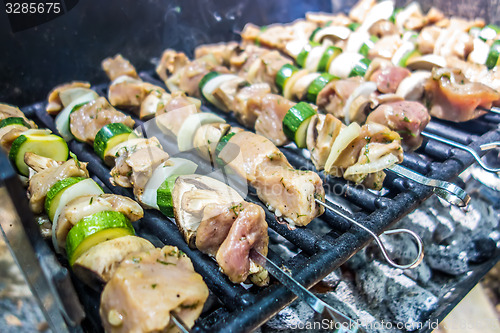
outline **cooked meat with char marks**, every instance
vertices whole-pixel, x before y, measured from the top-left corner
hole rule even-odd
[[[135,196],[140,200],[146,184],[155,168],[169,158],[169,155],[162,149],[155,144],[130,151],[127,149],[122,149],[117,152],[117,157],[115,160],[115,165],[110,173],[112,177],[111,181],[123,187],[133,187]]]
[[[59,163],[52,163],[52,165],[45,169],[39,171],[31,177],[28,188],[28,193],[30,208],[36,215],[42,212],[47,192],[54,184],[60,180],[70,177],[89,177],[89,175],[86,167],[87,163],[76,161],[73,158],[59,165]],[[31,167],[34,163],[40,167],[40,163],[36,162],[32,162],[36,158],[34,153],[31,157],[25,159],[26,164]]]
[[[163,88],[141,80],[133,79],[127,79],[123,80],[116,80],[109,86],[108,95],[109,102],[116,107],[130,109],[135,112],[139,111],[140,106],[144,100],[151,92],[156,90],[160,93],[166,93]]]
[[[157,248],[152,250],[129,255],[119,266],[105,287],[101,296],[100,315],[106,332],[176,332],[178,327],[171,321],[170,314],[173,310],[188,327],[192,327],[195,320],[199,317],[209,293],[208,289],[201,276],[195,272],[190,259],[176,247],[166,246],[161,249]]]
[[[324,110],[339,119],[344,119],[343,109],[346,102],[349,97],[354,91],[354,90],[364,82],[362,78],[358,77],[354,77],[342,80],[334,80],[328,83],[318,94],[316,102],[317,108]]]
[[[136,221],[144,216],[143,209],[139,204],[130,198],[113,194],[102,194],[98,195],[88,195],[77,197],[66,204],[63,208],[58,218],[57,223],[55,238],[60,249],[66,249],[66,238],[72,227],[85,217],[104,211],[114,211],[122,213],[132,222]]]
[[[91,84],[87,82],[77,81],[72,82],[63,84],[57,86],[51,90],[48,96],[48,103],[46,107],[46,111],[50,114],[54,115],[63,109],[63,106],[59,94],[65,90],[79,87],[84,88],[90,88]]]
[[[372,112],[369,115],[366,122],[370,122],[382,124],[399,133],[402,138],[402,143],[405,150],[416,150],[421,144],[423,139],[421,133],[430,121],[430,116],[425,106],[418,102],[410,101],[398,101],[396,102],[385,103],[380,105]]]
[[[295,103],[279,95],[271,94],[267,94],[263,96],[257,96],[248,100],[247,105],[248,108],[253,110],[252,113],[259,114],[256,120],[255,127],[256,133],[269,139],[274,144],[277,146],[281,146],[287,143],[288,139],[283,131],[283,119],[290,108],[295,105]]]
[[[112,106],[108,102],[104,97],[99,97],[99,98],[82,106],[77,110],[73,111],[70,116],[70,129],[73,135],[79,140],[92,144],[98,131],[107,124],[114,123],[122,123],[128,127],[132,128],[135,122],[132,118],[117,110]]]
[[[469,82],[460,70],[443,68],[443,69],[434,68],[432,72],[432,77],[427,82],[425,89],[425,95],[426,105],[430,105],[430,114],[438,118],[456,122],[467,121],[478,117],[486,113],[482,108],[488,109],[492,106],[494,102],[500,100],[500,93],[497,91],[483,84],[475,82]]]
[[[403,79],[407,77],[411,74],[409,70],[405,68],[396,66],[388,66],[390,67],[382,68],[377,70],[370,76],[369,80],[375,82],[377,86],[378,91],[384,94],[391,93],[395,93],[400,83]]]
[[[103,60],[101,64],[102,68],[110,80],[113,81],[117,78],[124,75],[134,78],[138,78],[138,76],[135,67],[126,59],[120,54],[118,54],[114,57],[110,57]]]
[[[323,208],[315,202],[315,198],[324,199],[324,191],[321,180],[315,172],[295,170],[289,163],[286,158],[272,142],[264,137],[244,130],[232,136],[228,143],[220,152],[219,157],[241,177],[246,180],[256,189],[258,197],[270,207],[278,216],[282,216],[288,221],[300,226],[306,225],[313,219],[323,213]]]

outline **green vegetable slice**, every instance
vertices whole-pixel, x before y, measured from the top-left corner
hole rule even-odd
[[[350,30],[355,31],[361,24],[356,22],[352,22],[354,23],[351,23],[348,25],[347,26]]]
[[[294,141],[299,148],[304,148],[306,145],[306,137],[307,127],[312,117],[317,113],[308,103],[304,102],[300,102],[288,110],[283,120],[283,129],[285,134],[289,139]]]
[[[311,103],[315,104],[317,100],[317,96],[320,91],[331,81],[334,80],[338,80],[339,78],[335,76],[328,73],[323,73],[318,77],[309,85],[307,93],[307,100]]]
[[[58,181],[50,188],[46,195],[45,202],[45,210],[49,217],[52,222],[56,211],[60,201],[61,196],[65,189],[87,178],[83,177],[70,177]]]
[[[290,64],[284,64],[277,73],[276,75],[275,82],[280,91],[283,91],[285,85],[288,79],[294,74],[300,70],[295,66]]]
[[[102,211],[86,217],[79,221],[69,232],[66,239],[66,251],[68,259],[71,265],[84,253],[94,246],[105,241],[129,235],[135,235],[135,232],[129,220],[124,214],[113,211]]]
[[[341,52],[342,54],[342,49],[338,47],[334,46],[331,46],[326,49],[321,58],[318,64],[318,71],[321,72],[327,72],[329,68],[330,64],[334,58],[338,56]]]
[[[41,130],[28,130],[13,141],[9,154],[9,157],[13,162],[21,174],[25,176],[29,176],[29,169],[24,160],[25,153],[32,152],[38,155],[56,160],[57,161],[66,161],[68,157],[69,151],[67,144],[62,138],[49,132]]]
[[[349,75],[349,77],[353,77],[358,76],[364,77],[365,74],[368,67],[371,62],[368,58],[363,58],[357,63],[351,71]]]
[[[23,118],[19,117],[8,117],[10,118],[6,118],[1,121],[0,122],[0,128],[1,128],[12,125],[19,125],[24,126],[28,128],[32,128],[31,127]]]
[[[198,86],[201,93],[203,90],[203,89],[207,82],[216,77],[220,75],[220,73],[216,71],[212,71],[203,76],[203,77],[200,81]]]
[[[108,151],[117,145],[132,138],[138,137],[133,133],[131,129],[125,125],[121,123],[111,123],[102,127],[97,134],[94,141],[94,150],[99,157],[103,159]]]
[[[157,204],[161,212],[165,215],[169,217],[174,217],[173,203],[172,199],[172,195],[174,188],[175,182],[179,175],[172,175],[165,180],[160,186],[157,191]]]
[[[500,40],[497,40],[491,45],[489,53],[485,63],[488,69],[492,69],[499,64],[500,46]]]

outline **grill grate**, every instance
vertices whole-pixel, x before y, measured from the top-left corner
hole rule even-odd
[[[231,283],[220,271],[216,263],[207,256],[188,247],[172,220],[155,211],[147,210],[143,219],[136,227],[139,235],[149,239],[156,245],[168,244],[177,246],[191,258],[196,271],[202,275],[214,297],[192,331],[199,332],[232,331],[250,331],[261,325],[294,300],[295,296],[282,285],[275,283],[265,288],[245,287]],[[275,217],[265,208],[270,231],[270,247],[269,256],[273,261],[284,264],[292,270],[295,279],[307,287],[314,285],[372,240],[369,234],[355,227],[350,227],[348,222],[328,211],[311,223],[324,224],[327,231],[322,235],[308,227],[291,230],[276,221]],[[431,189],[388,173],[385,183],[386,192],[383,196],[371,191],[365,191],[343,180],[327,176],[320,172],[320,176],[333,192],[357,207],[352,216],[376,233],[381,233],[414,209],[432,194]],[[456,179],[457,175],[474,162],[473,158],[465,152],[451,148],[438,142],[426,140],[416,153],[406,153],[403,165],[427,176],[450,181]],[[482,143],[500,140],[500,115],[488,114],[479,119],[465,124],[456,124],[433,119],[425,130],[470,146],[477,150]],[[109,169],[94,153],[90,146],[73,140],[68,146],[80,159],[89,162],[88,168],[91,173],[99,178],[113,193],[133,197],[132,190],[113,186],[109,181]],[[82,304],[86,307],[93,330],[100,327],[98,313],[98,295],[76,281]],[[40,102],[22,109],[28,116],[56,133],[54,121],[44,110],[45,102]],[[283,147],[282,151],[293,166],[314,171],[312,163],[297,148]],[[289,247],[297,254],[289,259],[279,257],[272,249],[283,238],[290,242]],[[220,112],[204,105],[205,110],[214,112],[226,119],[229,124],[239,126],[232,115]],[[140,74],[143,80],[159,85],[164,85],[148,71]],[[246,200],[262,205],[251,189]],[[106,95],[107,85],[100,85],[95,89],[102,95]],[[439,313],[443,317],[451,309],[448,303]],[[138,126],[143,123],[135,117]]]

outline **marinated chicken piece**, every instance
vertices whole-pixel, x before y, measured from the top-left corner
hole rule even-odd
[[[500,93],[497,91],[483,84],[475,82],[469,82],[460,70],[449,69],[445,68],[441,69],[434,68],[432,72],[432,78],[428,80],[425,89],[425,95],[426,105],[430,105],[430,114],[438,118],[456,122],[467,121],[478,117],[486,113],[483,109],[489,109],[495,101],[500,100]]]
[[[124,152],[128,152],[130,153],[135,151],[141,149],[149,147],[157,147],[161,149],[162,147],[160,143],[156,137],[149,138],[132,138],[121,143],[116,145],[107,152],[104,159],[105,163],[109,166],[113,166],[115,163],[115,159],[119,158],[123,159]]]
[[[124,149],[119,150],[114,167],[110,173],[112,177],[111,181],[123,187],[133,187],[135,196],[140,200],[146,184],[155,168],[169,158],[169,155],[163,150],[155,145],[151,145],[144,148],[131,151]]]
[[[330,153],[333,143],[341,130],[344,126],[341,121],[330,114],[322,115],[324,114],[315,114],[312,118],[308,126],[307,133],[306,144],[311,156],[311,160],[314,164],[317,170],[322,170],[324,167]]]
[[[23,118],[24,121],[32,128],[37,128],[36,124],[32,121],[26,118],[26,117],[22,111],[17,107],[15,107],[11,105],[3,103],[0,103],[0,121],[7,118],[12,117],[16,117]]]
[[[191,108],[194,106],[197,111],[199,112],[201,105],[201,100],[187,96],[184,92],[180,91],[176,91],[171,94],[171,98],[164,104],[162,108],[158,110],[157,114],[167,113],[176,110],[187,107]]]
[[[344,26],[348,25],[353,22],[343,13],[337,13],[311,12],[307,12],[305,15],[307,21],[312,22],[322,27],[327,25]]]
[[[315,172],[295,170],[289,163],[286,158],[272,142],[264,137],[250,132],[245,131],[237,133],[233,136],[218,155],[236,174],[245,179],[256,189],[258,197],[278,216],[282,216],[288,222],[301,226],[306,225],[314,218],[323,213],[323,208],[315,202],[315,199],[324,199],[324,191],[321,180]]]
[[[354,21],[361,23],[363,22],[366,17],[368,13],[372,8],[372,7],[376,5],[376,0],[360,0],[352,7],[349,13],[349,18]]]
[[[369,80],[375,82],[377,85],[377,90],[384,94],[391,93],[395,93],[401,81],[410,75],[410,71],[408,69],[396,66],[389,67],[377,70],[371,75]]]
[[[267,26],[266,29],[262,29],[252,24],[246,24],[242,32],[241,36],[244,43],[251,44],[257,43],[260,45],[281,51],[288,55],[295,57],[300,51],[302,45],[308,42],[308,38],[317,27],[317,24],[300,19],[288,24],[275,24]]]
[[[423,54],[428,54],[433,53],[436,42],[440,35],[442,31],[442,29],[436,26],[429,26],[422,29],[422,30],[418,35],[417,39],[417,43],[418,51]]]
[[[122,213],[132,222],[136,221],[143,217],[143,209],[139,204],[130,198],[112,194],[103,194],[99,195],[87,195],[75,198],[64,206],[58,218],[54,237],[60,250],[66,249],[66,238],[68,233],[72,227],[85,217],[104,211],[114,211]]]
[[[180,176],[176,181],[173,196],[174,211],[177,224],[189,245],[214,257],[226,275],[235,283],[245,282],[248,278],[257,285],[264,285],[268,283],[267,273],[261,266],[250,260],[249,256],[252,249],[259,251],[262,255],[267,255],[268,240],[267,225],[263,209],[257,205],[245,202],[239,194],[225,184],[209,177],[196,175]]]
[[[239,72],[245,75],[249,71],[251,66],[254,62],[256,60],[266,53],[270,52],[270,50],[253,44],[247,44],[244,48],[240,48],[236,49],[234,53],[229,60],[230,68],[232,72]]]
[[[247,107],[252,110],[251,113],[260,115],[256,118],[255,129],[256,133],[269,139],[274,144],[277,146],[281,146],[287,143],[288,139],[283,131],[283,119],[290,108],[295,105],[295,103],[279,95],[271,94],[266,94],[268,95],[255,97],[248,100]]]
[[[175,324],[171,321],[170,314],[173,310],[188,327],[193,327],[195,320],[199,317],[209,293],[208,289],[201,276],[195,272],[190,259],[176,247],[166,246],[161,249],[157,248],[149,251],[131,254],[123,260],[105,287],[101,296],[100,313],[105,332],[173,332],[177,331]]]
[[[80,256],[75,262],[72,267],[73,271],[78,278],[95,289],[100,291],[103,285],[109,281],[120,264],[125,258],[134,253],[151,251],[155,248],[149,241],[143,238],[135,236],[125,236],[105,241],[94,246]]]
[[[166,49],[163,53],[160,61],[156,69],[156,72],[163,81],[166,81],[171,74],[176,72],[185,66],[190,62],[189,58],[182,52],[178,52],[172,49]]]
[[[104,97],[100,97],[97,99],[84,105],[70,114],[70,129],[72,133],[78,140],[92,144],[98,131],[107,124],[114,123],[122,123],[128,127],[132,128],[135,123],[133,119],[130,117],[112,107]]]
[[[135,67],[126,59],[120,54],[118,54],[114,57],[109,57],[102,61],[101,65],[106,74],[111,81],[113,81],[117,78],[123,75],[128,76],[132,78],[138,78],[138,76]]]
[[[171,98],[171,94],[157,90],[153,90],[142,102],[140,107],[139,116],[140,119],[148,119],[156,115],[158,111],[163,110]]]
[[[292,64],[292,61],[288,58],[282,55],[277,51],[267,51],[253,62],[248,68],[247,72],[240,73],[240,75],[243,74],[246,79],[251,83],[268,83],[271,88],[273,93],[278,93],[278,88],[275,83],[275,79],[278,72],[284,64]]]
[[[228,133],[231,128],[230,124],[222,123],[212,123],[203,125],[196,131],[193,141],[193,146],[204,159],[208,161],[215,161],[216,155],[216,148],[218,145],[221,138]]]
[[[53,89],[51,91],[48,96],[48,103],[46,107],[47,113],[54,115],[63,109],[63,106],[59,95],[62,91],[70,89],[79,87],[84,88],[90,88],[90,83],[86,82],[76,81],[71,82],[57,86]]]
[[[500,92],[500,70],[490,70],[484,65],[482,65],[463,60],[456,57],[447,57],[446,60],[447,66],[450,68],[455,68],[461,71],[466,78],[472,82],[476,82],[481,83],[490,87]],[[498,100],[494,104],[498,106]]]
[[[123,76],[112,82],[108,91],[108,99],[111,104],[116,107],[130,109],[137,112],[145,98],[153,91],[158,91],[158,93],[165,93],[164,89],[160,87],[144,81],[135,79],[126,79],[122,80]]]
[[[24,132],[28,130],[28,128],[24,126],[20,125],[9,125],[11,126],[6,126],[2,128],[0,128],[0,144],[4,151],[8,153],[9,152],[13,142],[16,139]]]
[[[402,138],[402,143],[405,150],[415,150],[421,145],[423,138],[420,134],[430,121],[430,116],[426,108],[420,102],[406,101],[398,101],[379,105],[374,111],[370,113],[367,119],[367,123],[371,122],[381,124],[386,126],[390,129],[399,133]]]
[[[237,42],[223,42],[225,43],[207,44],[201,45],[195,48],[194,54],[196,59],[211,55],[215,57],[217,63],[224,66],[229,67],[231,58],[235,53],[239,52],[240,47]]]
[[[24,158],[25,163],[32,169],[36,172],[35,173],[42,171],[49,168],[58,166],[62,164],[64,162],[60,162],[50,158],[38,155],[32,152],[26,152]]]
[[[389,35],[384,36],[376,42],[373,48],[368,51],[368,59],[381,58],[391,60],[395,53],[401,46],[404,43],[399,34],[395,34]]]
[[[156,123],[159,128],[164,132],[169,131],[176,137],[181,127],[184,122],[189,116],[194,114],[200,112],[200,111],[195,104],[188,104],[184,105],[180,103],[175,103],[177,106],[177,108],[170,110],[165,113],[159,113],[155,118]]]
[[[39,171],[31,177],[29,184],[28,191],[29,202],[31,210],[36,214],[42,213],[47,192],[54,184],[60,180],[70,177],[89,177],[89,175],[86,167],[87,163],[81,162],[74,159],[71,159],[59,165],[53,164],[47,168]],[[37,159],[35,156],[31,155],[32,157],[25,159],[26,164],[30,167],[33,165],[32,161]],[[36,166],[40,166],[40,163],[35,162]]]
[[[319,109],[325,110],[328,113],[339,119],[344,119],[344,114],[343,109],[346,102],[350,95],[363,83],[363,79],[360,77],[354,77],[342,80],[334,80],[327,84],[318,94],[316,103]]]
[[[271,87],[267,84],[261,83],[259,84],[253,84],[247,87],[240,89],[237,93],[234,99],[235,102],[232,110],[239,123],[243,124],[245,126],[250,128],[254,128],[256,120],[260,114],[260,108],[249,107],[249,102],[255,99],[259,100],[271,92]],[[254,103],[250,102],[250,106]]]
[[[455,56],[459,57],[461,59],[466,59],[470,53],[473,49],[473,38],[468,32],[459,30],[460,23],[452,20],[453,23],[446,29],[442,30],[439,36],[436,40],[434,46],[433,53],[444,57]]]

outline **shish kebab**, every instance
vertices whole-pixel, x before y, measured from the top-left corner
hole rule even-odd
[[[174,216],[178,226],[190,246],[194,245],[201,251],[214,256],[224,273],[235,283],[249,280],[259,286],[268,284],[268,274],[258,263],[267,267],[295,293],[313,307],[315,311],[326,313],[340,322],[353,324],[350,319],[317,298],[298,283],[294,279],[265,257],[268,242],[267,229],[263,211],[259,206],[244,201],[238,193],[226,185],[210,177],[193,175],[183,175],[193,172],[196,167],[192,162],[178,158],[170,158],[161,148],[157,139],[153,137],[148,139],[136,137],[127,126],[121,123],[108,123],[95,134],[94,149],[107,163],[115,165],[111,173],[114,182],[118,185],[128,187],[132,186],[137,199],[146,208],[158,208],[167,216]],[[78,139],[89,142],[93,136],[89,123],[101,119],[101,125],[106,122],[106,116],[102,111],[102,104],[96,104],[98,100],[85,102],[78,98],[68,104],[73,110],[70,119],[70,127]],[[73,95],[76,89],[82,93],[81,88],[70,88],[64,85],[64,90],[57,90],[62,96]],[[88,130],[85,132],[73,130],[73,125],[78,124]],[[88,117],[79,118],[80,108],[86,111]],[[151,168],[144,168],[152,162],[156,166]],[[75,110],[74,105],[80,105]]]
[[[118,195],[104,193],[101,187],[88,176],[87,163],[79,161],[69,150],[65,140],[47,130],[39,129],[18,108],[0,103],[0,141],[2,149],[7,152],[15,167],[28,185],[29,206],[39,221],[44,221],[41,231],[51,238],[55,249],[66,256],[74,272],[83,282],[101,292],[100,315],[106,332],[128,332],[175,331],[175,324],[183,329],[191,327],[199,316],[208,295],[208,289],[200,275],[195,272],[189,258],[173,245],[156,248],[147,240],[136,236],[132,224],[143,217],[143,208],[132,199]],[[72,156],[68,161],[68,153]]]
[[[426,185],[439,187],[436,192],[443,195],[445,199],[458,205],[466,205],[468,200],[465,192],[453,184],[429,179],[407,169],[393,164],[402,160],[403,152],[398,134],[384,126],[372,124],[361,127],[356,124],[346,128],[340,121],[331,115],[318,115],[307,103],[298,105],[280,96],[271,93],[270,86],[266,83],[248,85],[244,79],[230,74],[218,74],[211,72],[215,70],[219,73],[227,73],[228,69],[218,63],[211,54],[190,62],[184,54],[171,50],[166,50],[157,69],[158,73],[172,91],[182,89],[195,96],[199,95],[198,85],[206,98],[222,110],[233,110],[239,122],[248,127],[255,127],[257,133],[265,136],[279,146],[289,141],[283,130],[282,123],[287,113],[291,113],[293,128],[292,138],[300,148],[307,147],[311,154],[311,159],[318,170],[326,169],[326,173],[335,176],[340,176],[372,188],[381,189],[384,176],[383,168],[391,167],[394,172]],[[117,79],[118,85],[111,84],[109,94],[111,102],[123,106],[131,106],[130,101],[123,97],[123,86],[128,85],[129,89],[142,83],[137,82],[121,83],[121,79]],[[273,68],[279,68],[282,62],[278,62],[278,67],[269,66],[264,74],[265,77],[273,76]],[[156,110],[141,108],[141,116],[146,117]],[[440,188],[446,190],[438,192]],[[275,61],[277,56],[272,55]]]
[[[500,28],[494,25],[486,25],[481,19],[469,20],[455,17],[447,18],[437,8],[431,8],[425,16],[418,3],[414,2],[404,8],[395,8],[393,1],[383,1],[361,0],[354,6],[348,16],[343,14],[307,13],[305,20],[298,20],[289,24],[276,24],[260,28],[248,23],[241,34],[244,43],[255,43],[273,49],[277,49],[301,63],[305,56],[311,49],[309,42],[313,42],[314,54],[307,63],[307,68],[311,71],[316,71],[317,67],[313,58],[322,57],[325,50],[334,56],[328,60],[336,59],[332,73],[344,66],[347,72],[360,61],[365,68],[368,59],[381,58],[391,61],[394,65],[413,69],[427,69],[434,67],[448,67],[460,69],[469,80],[485,84],[498,91],[500,82],[496,68],[499,56],[499,37]],[[344,54],[340,57],[336,57],[342,50]]]
[[[298,196],[310,200],[311,195],[301,193],[310,188],[310,183],[300,187],[300,179],[305,175],[314,175],[318,182],[316,189],[321,188],[321,182],[315,173],[295,171],[288,162],[285,157],[270,140],[255,134],[239,129],[231,130],[224,120],[212,114],[199,112],[200,101],[186,96],[179,92],[170,95],[159,90],[154,90],[147,96],[143,94],[143,100],[137,99],[137,95],[131,92],[145,91],[150,84],[137,79],[125,78],[123,73],[136,73],[134,67],[121,56],[103,60],[103,67],[111,80],[124,82],[111,90],[114,85],[110,86],[109,96],[114,103],[127,106],[142,114],[146,112],[156,114],[155,121],[159,128],[169,135],[177,138],[178,147],[180,151],[184,151],[195,148],[203,158],[210,161],[217,160],[228,166],[241,177],[257,188],[257,193],[275,214],[291,224],[304,225],[305,209],[301,209],[301,214],[297,213],[296,200],[289,199]],[[406,265],[396,265],[387,255],[382,244],[374,233],[345,215],[340,215],[352,223],[362,228],[375,238],[385,257],[392,265],[399,267],[413,267],[418,261],[418,257],[413,263]],[[275,186],[286,189],[284,198],[286,203],[279,202],[283,193],[278,195],[271,190]],[[418,236],[407,230],[403,229],[386,233],[408,233],[420,243]],[[269,172],[273,176],[265,180],[262,176],[262,172]],[[315,198],[316,204],[324,206],[323,201],[319,198]],[[337,212],[330,204],[327,208]],[[274,199],[274,203],[270,204],[269,198]],[[237,153],[233,152],[236,146]],[[308,219],[306,224],[312,220]]]

